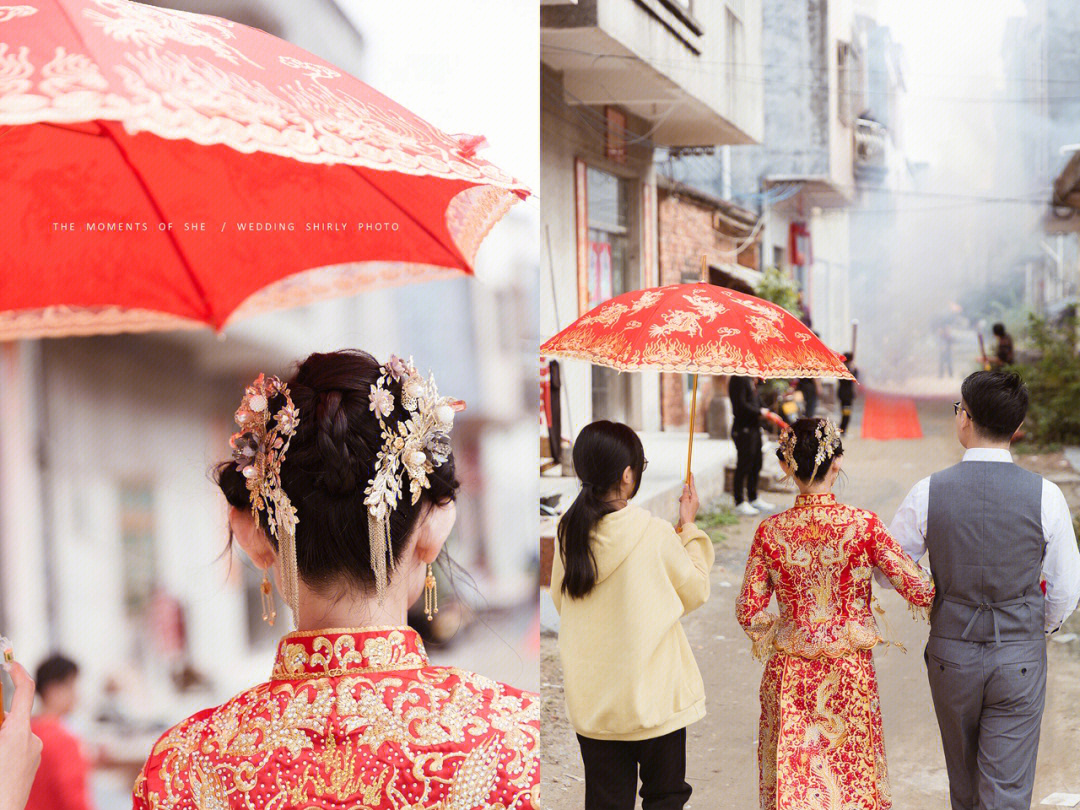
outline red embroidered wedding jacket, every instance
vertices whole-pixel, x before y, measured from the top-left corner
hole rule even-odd
[[[156,744],[134,787],[134,810],[418,810],[437,807],[441,810],[530,810],[539,807],[539,705],[537,696],[458,669],[430,666],[418,634],[407,628],[294,632],[281,640],[270,681],[250,689],[218,707],[202,711],[167,732]]]

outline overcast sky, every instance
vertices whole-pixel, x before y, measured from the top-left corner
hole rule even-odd
[[[363,80],[447,132],[486,135],[490,145],[481,155],[525,182],[534,192],[539,186],[539,16],[537,0],[470,0],[466,3],[425,0],[337,0],[365,37]]]
[[[950,137],[952,128],[965,121],[982,121],[995,109],[995,103],[974,100],[1001,94],[1003,74],[1003,39],[1008,18],[1026,14],[1022,0],[882,0],[880,7],[880,22],[891,27],[894,40],[902,45],[905,53],[908,94],[905,109],[905,136],[908,152],[913,158],[936,161],[955,159],[964,147],[963,139]]]

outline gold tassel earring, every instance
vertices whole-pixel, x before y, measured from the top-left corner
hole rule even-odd
[[[438,607],[437,584],[433,571],[432,565],[428,563],[427,570],[427,575],[425,580],[424,593],[425,605],[424,609],[428,621],[432,621],[434,615],[438,613]]]
[[[275,623],[276,615],[275,605],[271,583],[268,574],[268,569],[265,569],[263,579],[260,587],[263,613],[262,615],[263,621],[272,627]]]

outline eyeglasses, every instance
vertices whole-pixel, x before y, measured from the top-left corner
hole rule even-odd
[[[958,415],[962,409],[970,418],[970,413],[967,409],[962,406],[962,401],[954,402],[954,415]]]
[[[643,460],[643,464],[642,471],[643,472],[647,469],[649,462],[647,458]]]

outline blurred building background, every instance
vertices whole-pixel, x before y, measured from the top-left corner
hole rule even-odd
[[[80,719],[92,742],[105,743],[113,757],[133,764],[145,757],[154,730],[266,678],[280,631],[262,625],[256,574],[241,558],[223,556],[227,537],[224,503],[209,477],[210,466],[227,457],[233,414],[246,384],[260,371],[283,374],[310,352],[356,346],[377,356],[412,355],[419,369],[434,371],[442,391],[468,401],[453,435],[462,488],[457,527],[447,549],[476,581],[463,595],[476,609],[476,622],[433,654],[437,661],[457,663],[525,688],[538,689],[536,634],[536,433],[535,295],[539,209],[535,198],[516,206],[491,233],[477,258],[477,277],[395,289],[259,317],[229,328],[223,335],[190,332],[19,342],[0,345],[0,629],[15,641],[19,658],[32,667],[52,650],[63,650],[83,667],[84,710]],[[486,135],[490,145],[484,156],[536,189],[539,185],[538,106],[525,88],[537,87],[537,6],[528,0],[476,0],[469,14],[420,1],[373,4],[350,0],[164,0],[158,5],[223,16],[282,37],[349,71],[448,132]],[[119,706],[130,727],[89,724]],[[122,769],[113,799],[130,786]]]
[[[733,0],[729,2],[592,0],[578,3],[543,2],[541,14],[541,155],[545,260],[540,270],[551,286],[540,291],[542,335],[550,336],[600,301],[630,289],[701,279],[701,256],[706,256],[705,281],[753,293],[762,282],[761,271],[776,267],[800,292],[805,321],[839,353],[851,349],[853,319],[881,317],[889,302],[875,286],[899,273],[899,262],[879,247],[903,236],[902,222],[889,215],[899,196],[914,188],[918,178],[904,145],[904,52],[883,22],[878,0]],[[645,431],[686,429],[691,391],[687,375],[621,374],[570,362],[562,370],[565,439],[594,418],[613,418]],[[726,378],[702,379],[696,429],[726,436]]]
[[[578,2],[543,1],[541,5],[541,178],[544,288],[539,295],[541,335],[551,336],[598,303],[622,292],[658,285],[693,269],[665,249],[663,226],[680,218],[673,206],[678,189],[659,181],[658,149],[759,143],[763,135],[763,97],[761,83],[762,3],[758,0],[703,2],[695,0],[585,0]],[[678,403],[689,396],[680,377],[663,388],[658,372],[622,374],[583,363],[567,363],[563,370],[564,402],[575,429],[598,418],[614,419],[646,431],[663,428],[665,415],[676,424],[687,419]],[[707,232],[684,222],[694,241],[701,239],[716,266],[737,264],[725,251],[745,232],[737,213],[714,231],[710,213]],[[691,254],[697,246],[672,248]],[[694,199],[711,209],[713,200]]]

